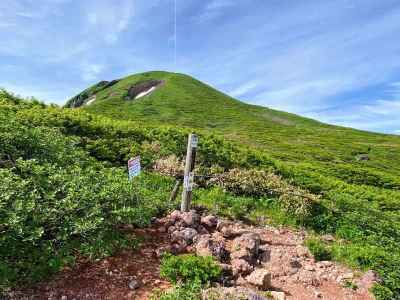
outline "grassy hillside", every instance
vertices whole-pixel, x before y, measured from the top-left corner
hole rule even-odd
[[[173,91],[182,96],[186,94],[195,103],[208,100],[208,105],[185,105],[184,109],[192,109],[195,119],[192,126],[197,127],[200,137],[197,174],[215,173],[224,180],[223,184],[205,184],[195,191],[194,200],[221,214],[248,219],[258,223],[273,222],[302,225],[320,234],[331,233],[338,237],[335,243],[321,245],[332,257],[362,269],[375,269],[384,281],[374,289],[379,299],[400,299],[400,219],[399,208],[400,200],[398,163],[389,159],[398,149],[398,137],[375,134],[330,126],[292,115],[246,105],[230,98],[186,76],[166,73],[149,73],[121,80],[110,86],[105,83],[92,87],[79,97],[78,103],[83,104],[93,97],[92,91],[97,92],[96,100],[82,109],[62,109],[24,101],[6,93],[0,92],[0,174],[2,183],[0,196],[0,289],[42,278],[72,261],[76,255],[90,256],[106,255],[115,249],[126,246],[128,242],[114,228],[121,222],[129,222],[139,226],[147,224],[152,216],[171,208],[176,204],[165,201],[173,184],[172,179],[146,172],[134,191],[126,178],[125,166],[127,158],[140,154],[146,171],[152,171],[155,162],[173,156],[180,160],[184,157],[187,134],[190,130],[190,112],[181,113],[179,107],[171,108],[165,102],[176,103],[167,94]],[[165,80],[153,94],[130,102],[126,100],[132,80],[143,82],[144,78]],[[204,127],[207,120],[228,114],[225,126],[239,129],[234,137],[225,127]],[[263,123],[265,127],[263,133],[264,143],[244,143],[246,134],[255,134],[248,128],[255,128]],[[192,90],[199,87],[210,97],[205,100],[198,99],[200,91],[184,93],[176,83],[182,79]],[[308,132],[308,140],[302,138],[295,148],[286,136],[295,137],[291,130]],[[145,115],[146,101],[153,101],[159,112]],[[269,117],[263,116],[264,120],[249,117],[252,110],[270,112]],[[355,161],[355,155],[369,150],[370,161]],[[165,109],[177,117],[166,120],[161,111]],[[321,147],[311,147],[319,135]],[[369,142],[360,146],[363,135]],[[282,119],[291,120],[291,124],[282,124]],[[352,142],[341,145],[344,137]],[[350,133],[345,137],[339,135],[339,131]],[[222,134],[229,135],[231,142],[224,138]],[[225,98],[223,105],[216,99]],[[322,159],[321,152],[329,158]]]
[[[306,166],[323,174],[340,178],[349,183],[364,183],[375,186],[400,189],[400,136],[379,134],[324,124],[313,120],[259,106],[249,105],[234,99],[189,76],[174,73],[160,72],[149,72],[124,78],[110,86],[100,83],[84,92],[90,95],[96,95],[96,100],[83,108],[89,112],[123,120],[131,120],[149,125],[169,125],[189,127],[202,131],[222,134],[230,140],[248,144],[263,150],[274,158],[284,161],[299,164],[309,163],[313,166]],[[152,79],[162,80],[166,82],[148,96],[134,100],[127,100],[128,90],[137,83]],[[367,153],[369,160],[359,161],[358,156]]]
[[[333,233],[345,242],[331,248],[333,256],[355,266],[376,269],[384,279],[384,285],[377,288],[376,293],[380,299],[398,299],[400,295],[400,258],[398,252],[400,245],[400,136],[373,133],[329,125],[298,116],[261,107],[244,104],[186,75],[162,72],[150,72],[124,78],[107,87],[97,85],[85,91],[89,97],[96,95],[96,99],[81,109],[92,114],[110,117],[114,120],[134,121],[136,125],[155,128],[166,125],[195,129],[203,135],[211,133],[223,136],[235,143],[251,147],[244,152],[237,149],[226,152],[227,148],[221,144],[214,155],[220,165],[224,165],[224,160],[229,161],[225,166],[228,170],[241,161],[240,167],[250,169],[269,169],[291,183],[320,197],[320,204],[314,207],[311,215],[300,221],[316,231]],[[135,100],[129,99],[129,89],[137,83],[141,84],[147,80],[162,80],[163,84],[149,95]],[[228,203],[226,209],[234,205],[251,215],[255,215],[264,202],[227,199],[205,192],[217,201]],[[201,196],[202,201],[209,204],[210,200]],[[257,198],[257,193],[249,196]],[[360,159],[363,155],[367,160]]]

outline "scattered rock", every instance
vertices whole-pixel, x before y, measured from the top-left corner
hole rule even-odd
[[[247,275],[249,274],[253,271],[253,267],[245,260],[241,259],[233,259],[231,262],[233,273],[234,276],[238,276],[239,274],[243,275]]]
[[[212,250],[212,254],[218,261],[222,262],[226,262],[228,261],[230,256],[229,252],[225,249],[225,245],[222,243],[215,243]]]
[[[250,262],[252,261],[252,257],[251,252],[245,249],[241,249],[236,251],[234,250],[232,251],[230,255],[232,259],[242,259],[247,261]]]
[[[372,270],[369,270],[360,278],[357,284],[358,288],[362,290],[367,291],[376,283],[380,283],[381,281],[377,273]]]
[[[267,288],[271,286],[271,275],[267,270],[263,269],[256,269],[256,270],[252,272],[249,276],[246,277],[246,281],[250,284],[257,287],[262,290],[266,290]]]
[[[296,247],[296,251],[298,256],[301,257],[310,257],[310,255],[309,251],[306,247],[299,245],[297,246]]]
[[[138,289],[140,286],[140,282],[138,280],[134,279],[130,280],[132,281],[129,281],[128,285],[129,289],[134,290]]]
[[[180,219],[181,217],[181,212],[177,210],[173,211],[169,216],[170,220],[174,223]]]
[[[320,298],[322,298],[322,293],[318,291],[316,291],[314,292],[315,296],[315,297]]]
[[[209,232],[205,226],[201,225],[199,225],[198,228],[198,233],[201,234],[209,234]]]
[[[196,230],[192,228],[187,228],[183,230],[182,233],[184,240],[189,244],[191,244],[192,243],[194,239],[197,235],[198,234]]]
[[[336,280],[339,283],[346,280],[350,280],[353,279],[354,275],[354,274],[350,272],[351,273],[346,273],[338,276]]]
[[[181,218],[185,225],[193,228],[198,226],[200,223],[200,217],[195,211],[191,211],[189,212],[185,212],[181,214]]]
[[[270,291],[270,293],[273,299],[276,300],[285,300],[286,298],[286,297],[284,292],[274,291]]]
[[[214,216],[212,215],[208,215],[206,216],[201,218],[201,224],[208,227],[209,228],[214,228],[216,227],[218,223],[218,219]]]
[[[195,248],[196,250],[196,254],[200,256],[212,256],[212,244],[211,237],[208,235],[203,235],[198,238]]]
[[[234,239],[232,246],[233,251],[247,250],[250,253],[251,257],[255,257],[258,255],[260,243],[260,238],[258,234],[252,233],[246,233]]]
[[[321,240],[322,240],[326,242],[334,242],[335,240],[335,239],[332,235],[328,234],[324,235],[321,236]]]

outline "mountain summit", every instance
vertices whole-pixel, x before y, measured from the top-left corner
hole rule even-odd
[[[378,176],[375,172],[380,171],[395,175],[400,173],[400,166],[392,161],[400,161],[400,137],[374,133],[330,125],[296,115],[259,106],[247,104],[235,99],[188,75],[166,72],[156,71],[132,75],[118,80],[102,81],[78,94],[67,102],[66,107],[80,108],[90,112],[122,120],[130,120],[148,125],[166,125],[184,127],[223,135],[228,139],[259,148],[275,158],[296,163],[310,163],[321,166],[321,173],[327,173],[326,165],[330,166],[329,172],[340,174],[343,168],[353,167],[362,168],[362,173],[373,174],[374,178]]]

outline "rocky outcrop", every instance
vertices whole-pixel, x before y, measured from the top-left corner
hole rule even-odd
[[[139,95],[148,91],[153,88],[156,88],[165,82],[162,80],[148,79],[150,80],[141,81],[131,86],[128,90],[128,94],[126,98],[126,100],[132,100],[136,99]]]
[[[203,299],[235,299],[240,295],[245,299],[321,299],[371,299],[367,291],[378,279],[376,274],[370,271],[359,278],[348,269],[329,261],[315,261],[311,253],[303,244],[306,237],[305,232],[296,233],[284,228],[279,229],[267,226],[262,228],[247,226],[241,223],[218,218],[212,215],[201,215],[193,210],[189,212],[174,211],[168,216],[158,221],[159,228],[169,235],[172,245],[169,251],[177,254],[187,252],[193,252],[200,256],[213,256],[220,264],[222,271],[218,289],[209,289],[208,292],[216,293],[217,298],[208,298],[204,295]],[[345,289],[343,284],[350,281],[361,288],[357,290]],[[333,237],[323,236],[327,242],[334,241]],[[232,294],[235,298],[229,298]]]
[[[72,108],[77,108],[87,104],[91,100],[95,99],[95,95],[99,92],[108,88],[114,85],[120,81],[118,80],[114,80],[110,81],[101,81],[95,85],[79,94],[72,98],[66,103],[65,107]]]

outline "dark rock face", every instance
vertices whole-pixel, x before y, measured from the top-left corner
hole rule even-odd
[[[81,93],[69,100],[65,106],[71,108],[76,108],[80,107],[84,105],[88,102],[90,97],[101,91],[114,85],[120,81],[118,80],[114,80],[110,81],[101,81],[94,86],[94,87],[89,90],[91,91],[85,91]]]
[[[156,87],[162,84],[164,82],[161,80],[149,79],[151,80],[142,81],[135,84],[129,88],[128,93],[127,100],[132,100],[136,98],[139,94],[148,90],[153,87]]]

